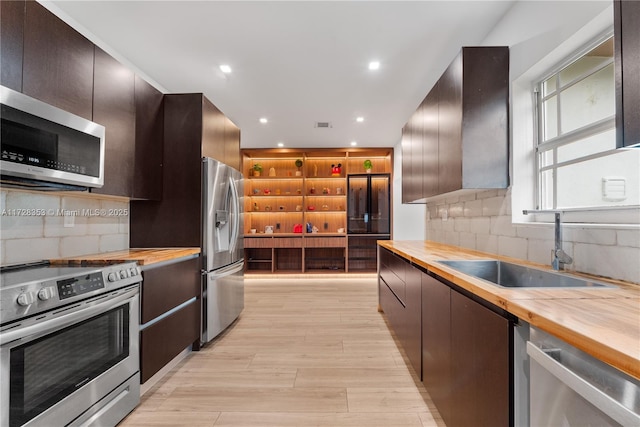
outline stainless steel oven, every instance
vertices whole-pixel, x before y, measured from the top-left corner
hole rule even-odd
[[[1,303],[2,325],[0,329],[0,373],[3,380],[0,386],[0,426],[114,426],[139,404],[139,284],[141,276],[135,262],[104,267],[59,267],[48,265],[2,272]]]

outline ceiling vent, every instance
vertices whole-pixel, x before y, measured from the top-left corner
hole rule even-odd
[[[332,124],[329,122],[316,122],[315,124],[315,128],[332,128]]]

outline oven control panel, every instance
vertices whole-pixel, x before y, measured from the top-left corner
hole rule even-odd
[[[84,266],[49,266],[38,271],[28,270],[12,272],[11,276],[3,274],[4,285],[1,289],[0,313],[3,324],[25,317],[50,310],[91,297],[143,281],[139,267],[134,261],[121,264],[88,267]]]

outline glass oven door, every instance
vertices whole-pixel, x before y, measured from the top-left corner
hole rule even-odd
[[[2,334],[2,377],[10,379],[2,387],[2,408],[9,408],[8,425],[12,427],[26,425],[67,425],[103,397],[138,371],[138,305],[137,286],[113,299],[107,299],[98,297],[66,310],[60,309],[62,316],[43,319],[32,325],[26,325]],[[8,341],[20,328],[28,335],[16,340]],[[0,424],[5,425],[6,419],[1,419]],[[87,400],[91,396],[93,401]]]

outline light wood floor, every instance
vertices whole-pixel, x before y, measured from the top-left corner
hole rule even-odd
[[[121,423],[120,427],[159,426],[245,426],[249,427],[326,426],[399,426],[445,426],[424,388],[391,334],[382,314],[377,312],[376,278],[335,278],[328,276],[320,279],[281,278],[273,279],[246,279],[245,308],[237,322],[220,337],[207,345],[203,350],[191,354],[142,397],[141,405]]]

